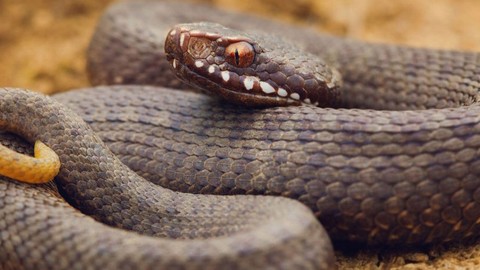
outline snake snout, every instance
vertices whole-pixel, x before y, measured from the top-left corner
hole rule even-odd
[[[178,27],[173,27],[169,32],[166,37],[165,42],[165,46],[164,46],[167,59],[175,70],[178,66],[178,61],[183,61],[183,55],[181,46],[179,44],[183,43],[185,39],[185,36],[181,36],[181,29]]]

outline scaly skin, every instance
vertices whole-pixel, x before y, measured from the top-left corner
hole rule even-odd
[[[115,96],[128,113],[113,118],[126,124],[96,121],[93,115],[89,121],[125,163],[145,175],[163,175],[160,181],[162,185],[179,190],[202,193],[244,193],[285,195],[302,201],[314,211],[333,239],[375,244],[427,244],[461,239],[478,235],[476,221],[480,214],[479,200],[480,164],[478,149],[479,108],[477,101],[480,78],[476,72],[480,67],[479,53],[422,49],[400,46],[367,43],[334,37],[237,14],[206,10],[162,3],[133,3],[114,6],[101,20],[89,49],[90,71],[94,83],[116,83],[107,78],[117,78],[118,82],[156,84],[166,62],[157,54],[171,25],[178,23],[175,19],[200,22],[206,13],[220,23],[232,27],[266,29],[271,33],[279,32],[299,46],[333,64],[343,76],[343,107],[382,109],[391,111],[352,109],[324,109],[307,106],[246,111],[191,98],[186,101],[179,95],[163,91],[155,95],[149,92],[147,101],[122,91]],[[271,52],[270,57],[275,60],[288,53],[266,39],[259,45],[265,47],[274,46],[280,50]],[[305,57],[297,56],[289,64],[301,68]],[[152,144],[150,140],[161,136],[166,142]],[[107,105],[93,105],[86,103],[81,108],[103,107]],[[170,19],[163,30],[159,19]],[[153,153],[166,153],[169,158],[158,158]],[[114,57],[124,49],[128,52],[125,57]],[[148,118],[143,115],[157,115],[154,123]],[[137,124],[129,123],[130,117],[140,119]],[[156,70],[147,58],[155,60]],[[114,112],[125,110],[114,105]],[[140,131],[134,136],[125,131]],[[136,46],[139,40],[145,40],[142,46]],[[141,13],[141,18],[130,14]]]
[[[282,195],[298,199],[312,209],[334,240],[386,245],[438,243],[478,236],[480,163],[478,148],[480,144],[480,109],[477,103],[479,62],[477,53],[429,50],[386,45],[376,45],[315,34],[309,31],[281,26],[282,33],[313,53],[318,53],[339,70],[343,77],[344,107],[380,109],[429,109],[414,111],[376,111],[356,109],[323,109],[310,106],[246,110],[194,93],[186,93],[160,88],[121,86],[70,92],[55,97],[79,114],[126,164],[146,178],[170,188],[202,193],[237,193]],[[234,235],[204,240],[180,241],[147,238],[101,225],[83,216],[68,206],[48,188],[36,188],[6,181],[0,186],[2,231],[7,236],[1,239],[3,268],[79,267],[141,267],[166,266],[170,263],[188,268],[227,267],[332,267],[332,258],[317,224],[303,207],[282,198],[246,197],[218,198],[174,193],[147,183],[127,169],[103,147],[103,143],[75,116],[60,106],[23,92],[1,90],[0,111],[15,122],[3,121],[3,124],[29,123],[17,129],[29,140],[41,139],[59,154],[63,166],[56,182],[62,195],[80,210],[105,223],[151,235],[185,238],[195,236]],[[95,84],[114,83],[182,85],[170,75],[167,63],[161,54],[164,36],[173,23],[202,20],[198,16],[211,15],[213,11],[176,5],[165,9],[163,2],[120,3],[111,8],[103,18],[90,46],[89,74]],[[246,23],[248,28],[259,24],[271,32],[279,25],[240,15],[214,16],[222,24]],[[158,21],[173,18],[163,30],[159,29]],[[19,99],[27,101],[22,109],[11,105]],[[176,214],[179,209],[201,219]],[[52,130],[44,134],[38,130],[47,126]],[[49,110],[61,117],[46,117]],[[263,249],[265,240],[275,243]],[[208,205],[192,203],[208,200]],[[238,258],[246,250],[248,257]],[[260,235],[261,242],[252,241]],[[324,262],[318,256],[328,256]]]
[[[55,97],[80,114],[123,162],[149,180],[171,189],[197,193],[282,195],[299,200],[311,208],[334,240],[386,245],[425,244],[456,240],[477,235],[477,220],[480,216],[478,203],[480,174],[480,162],[477,149],[480,144],[480,116],[476,105],[452,109],[416,111],[383,111],[326,109],[308,106],[261,109],[251,109],[232,106],[200,94],[148,87],[119,86],[115,88],[103,88],[69,92]]]
[[[82,119],[59,103],[35,93],[17,89],[1,89],[0,94],[0,128],[14,131],[30,141],[41,140],[59,155],[61,168],[55,182],[59,191],[73,206],[97,220],[124,230],[108,227],[85,216],[70,206],[47,186],[36,187],[4,180],[0,182],[0,220],[1,242],[0,265],[2,269],[176,269],[262,269],[269,268],[292,269],[327,269],[333,266],[332,250],[327,236],[309,209],[295,201],[279,197],[243,196],[218,196],[178,193],[155,185],[143,179],[130,170],[113,155]]]

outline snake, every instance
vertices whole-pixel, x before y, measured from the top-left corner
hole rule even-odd
[[[57,155],[61,165],[54,182],[32,185],[4,177],[0,183],[0,267],[6,269],[331,269],[336,267],[331,242],[389,246],[415,246],[464,240],[478,236],[480,211],[480,162],[479,155],[480,135],[478,53],[371,43],[317,33],[313,30],[204,6],[169,2],[137,1],[113,4],[100,19],[88,50],[88,73],[94,88],[80,89],[48,97],[22,89],[0,88],[0,127],[7,131],[0,136],[1,144],[23,154],[32,155],[31,142],[42,142]],[[220,98],[189,90],[209,84]],[[263,35],[246,31],[260,28],[268,34]],[[195,23],[207,20],[222,24]]]

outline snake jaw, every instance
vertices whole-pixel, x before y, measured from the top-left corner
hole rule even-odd
[[[173,58],[172,62],[175,72],[180,79],[186,83],[195,87],[205,94],[218,96],[231,103],[251,107],[269,107],[278,106],[301,105],[299,101],[292,99],[258,95],[251,93],[246,93],[230,90],[228,88],[224,87],[222,83],[218,83],[200,74],[193,71],[181,62]],[[203,87],[199,87],[200,84]]]
[[[317,61],[313,55],[306,65],[308,69],[297,67],[289,63],[289,55],[281,55],[275,49],[286,41],[277,38],[271,45],[263,35],[250,35],[212,23],[179,24],[173,28],[166,37],[165,48],[167,58],[173,68],[176,75],[183,81],[207,93],[216,94],[230,102],[248,106],[279,106],[309,104],[320,106],[328,106],[335,105],[339,99],[339,86],[341,78],[338,72],[325,65],[322,61]],[[289,50],[298,51],[298,48],[287,46]],[[267,46],[260,45],[263,41]]]

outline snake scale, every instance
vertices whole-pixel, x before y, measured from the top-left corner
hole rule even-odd
[[[212,18],[223,25],[244,29],[257,28],[271,32],[280,31],[283,37],[338,69],[343,79],[341,103],[335,108],[298,106],[252,109],[230,104],[198,93],[151,86],[107,86],[73,91],[48,98],[24,90],[0,89],[0,126],[30,141],[41,140],[58,154],[62,167],[54,183],[32,186],[3,178],[0,185],[0,269],[154,269],[327,269],[335,267],[331,245],[322,225],[332,240],[377,245],[420,245],[472,238],[478,235],[480,211],[480,108],[477,102],[480,58],[477,53],[424,49],[369,43],[334,37],[245,15],[189,5],[138,1],[120,3],[111,7],[101,19],[89,49],[89,74],[93,84],[141,84],[188,88],[174,76],[163,53],[165,36],[173,24]],[[30,145],[12,133],[3,133],[0,138],[2,144],[31,155]],[[173,192],[229,194],[249,194],[236,196],[206,195]],[[251,196],[262,194],[283,196]]]

